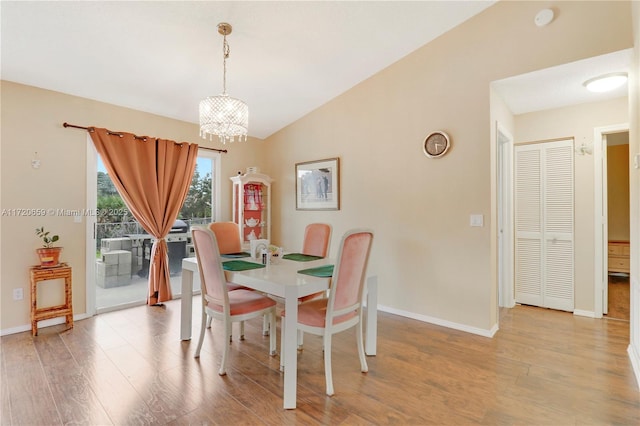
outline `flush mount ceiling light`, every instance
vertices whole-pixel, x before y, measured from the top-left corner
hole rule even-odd
[[[237,136],[239,141],[247,141],[248,121],[248,107],[244,101],[230,97],[226,92],[226,61],[229,56],[230,50],[226,38],[232,31],[232,26],[227,23],[221,23],[217,26],[219,34],[223,35],[223,92],[221,95],[208,97],[200,102],[199,108],[200,122],[200,134],[205,140],[208,135],[210,140],[216,135],[222,143],[233,142]]]
[[[594,92],[605,92],[613,90],[621,86],[627,82],[627,73],[613,73],[607,74],[590,79],[584,82],[583,84],[589,91]]]

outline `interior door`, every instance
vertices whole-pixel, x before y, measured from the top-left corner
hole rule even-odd
[[[541,158],[542,152],[537,145],[515,146],[515,162],[514,167],[515,195],[515,284],[516,302],[539,306],[543,306],[542,291],[542,247],[543,243],[542,222],[542,193]]]
[[[574,307],[574,242],[573,238],[574,218],[574,185],[573,140],[562,140],[535,144],[516,146],[515,153],[515,223],[516,233],[515,256],[516,302],[563,310],[572,311]]]
[[[512,190],[513,184],[513,137],[498,122],[496,128],[497,144],[497,183],[498,187],[497,194],[498,245],[498,301],[500,307],[513,307],[515,303],[513,285],[513,254],[514,250],[513,243],[513,194]]]
[[[573,165],[574,153],[572,140],[552,142],[544,148],[543,164],[544,168],[543,217],[545,241],[545,260],[544,269],[545,273],[543,298],[544,306],[556,309],[573,311],[574,305],[574,243],[573,239],[574,221],[574,185],[573,180],[574,172]]]
[[[601,139],[594,142],[600,144],[600,150],[601,154],[599,164],[596,166],[600,169],[595,172],[601,174],[602,184],[601,211],[600,230],[602,237],[602,256],[600,257],[601,267],[599,270],[601,274],[595,278],[599,280],[602,288],[602,313],[607,315],[608,311],[608,237],[608,178],[607,173],[608,169],[607,164],[607,140],[605,134]]]

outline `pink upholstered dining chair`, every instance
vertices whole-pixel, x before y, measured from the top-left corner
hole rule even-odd
[[[358,329],[356,334],[357,346],[362,372],[368,371],[364,350],[363,339],[362,319],[363,315],[362,306],[366,269],[373,239],[373,232],[369,230],[354,229],[344,234],[341,241],[337,259],[334,269],[329,297],[307,301],[298,305],[298,320],[296,329],[323,337],[326,389],[326,393],[330,396],[334,394],[331,365],[331,349],[332,335],[346,330],[357,325]],[[284,345],[284,333],[293,331],[285,329],[283,319],[281,333],[281,345]],[[281,370],[285,365],[284,351],[281,351]],[[286,311],[282,313],[282,319],[286,318]]]
[[[242,245],[239,228],[237,224],[233,222],[213,222],[209,224],[209,229],[215,234],[220,255],[230,254],[234,254],[242,252]],[[229,291],[240,289],[246,289],[248,288],[232,283],[227,283]],[[240,330],[241,328],[240,339],[244,340],[244,322],[241,322]],[[265,316],[265,327],[263,331],[263,335],[268,335],[268,330],[266,327],[267,323],[267,319]],[[210,329],[212,318],[208,316],[207,325]]]
[[[331,225],[322,223],[313,223],[306,226],[304,236],[303,243],[302,254],[317,256],[322,257],[327,257],[329,248],[332,230]],[[302,302],[325,296],[325,292],[320,292],[305,296],[299,299]],[[299,338],[299,346],[302,346],[302,342]]]
[[[303,243],[302,254],[324,257],[327,257],[329,249],[332,230],[331,225],[323,223],[311,223],[305,227],[305,231],[303,239]],[[320,298],[325,296],[326,292],[320,292],[301,297],[298,301],[301,303],[314,299]],[[298,331],[298,348],[302,350],[304,337],[302,331]]]
[[[242,252],[242,245],[239,226],[233,222],[213,222],[209,224],[209,229],[215,234],[218,244],[220,254],[233,254]]]
[[[331,225],[322,223],[313,223],[306,226],[304,236],[303,243],[302,254],[324,257],[327,257],[332,230]]]
[[[207,317],[220,319],[223,323],[225,332],[224,349],[219,371],[219,375],[225,375],[233,322],[240,322],[264,315],[269,315],[270,331],[270,356],[276,355],[276,320],[275,310],[276,302],[270,298],[254,291],[239,289],[230,291],[226,280],[215,234],[205,226],[193,226],[191,232],[198,262],[201,282],[202,304],[202,315],[201,330],[195,356],[199,358],[207,323]]]

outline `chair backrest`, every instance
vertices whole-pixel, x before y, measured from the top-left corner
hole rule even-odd
[[[209,229],[215,234],[218,244],[219,253],[222,254],[238,253],[242,251],[242,245],[240,235],[239,226],[233,222],[214,222],[209,224]]]
[[[313,223],[306,226],[303,243],[302,254],[327,257],[332,230],[331,225],[322,223]]]
[[[206,301],[227,307],[228,303],[227,283],[222,266],[221,259],[215,234],[206,226],[192,226],[191,230],[193,242],[199,267],[201,282],[201,289],[203,297]]]
[[[370,252],[373,238],[373,231],[366,229],[354,229],[344,234],[341,241],[336,265],[334,271],[329,299],[328,312],[332,312],[334,316],[346,313],[349,310],[358,308],[361,302],[365,276]]]

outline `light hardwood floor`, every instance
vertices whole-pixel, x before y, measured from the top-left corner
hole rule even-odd
[[[607,318],[629,321],[630,319],[630,280],[629,276],[619,276],[609,275],[608,282],[608,296],[607,300],[608,304],[608,309]]]
[[[305,336],[305,350],[299,353],[298,410],[282,410],[282,375],[279,370],[279,358],[268,356],[268,339],[261,335],[261,320],[247,323],[245,341],[233,340],[227,377],[217,376],[222,335],[218,321],[207,333],[200,361],[192,358],[197,340],[179,342],[179,301],[171,301],[164,308],[143,306],[101,315],[75,323],[74,330],[64,330],[64,325],[42,329],[35,339],[28,332],[1,337],[1,425],[116,424],[316,425],[447,425],[488,424],[579,425],[640,424],[640,395],[627,354],[629,327],[628,322],[577,317],[567,313],[523,306],[501,311],[500,330],[493,340],[384,313],[379,314],[378,356],[368,358],[369,374],[360,374],[354,334],[348,331],[335,336],[333,349],[335,396],[325,397],[321,340],[313,336]],[[200,313],[195,311],[193,335],[198,336]]]

